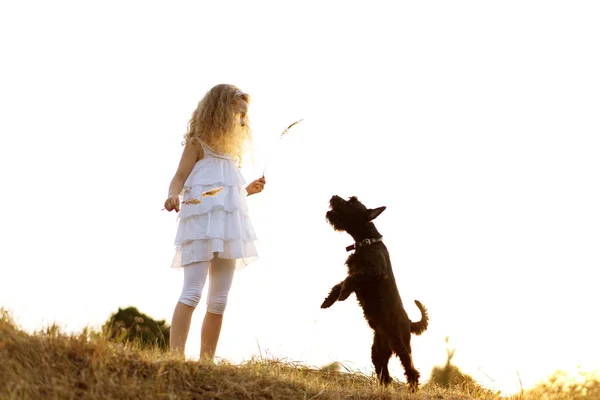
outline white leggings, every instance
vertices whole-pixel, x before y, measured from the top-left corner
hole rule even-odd
[[[184,282],[182,292],[178,301],[194,308],[200,303],[201,295],[208,275],[209,273],[209,284],[207,300],[207,311],[216,314],[223,315],[225,310],[229,291],[232,285],[233,277],[235,271],[236,259],[227,259],[215,258],[210,261],[194,263],[184,266]]]

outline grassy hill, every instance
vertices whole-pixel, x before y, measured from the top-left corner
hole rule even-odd
[[[132,345],[117,345],[87,331],[74,335],[63,334],[55,325],[31,334],[20,330],[5,313],[0,319],[0,399],[254,399],[404,399],[502,399],[499,395],[485,390],[475,385],[465,385],[461,388],[444,389],[425,383],[415,395],[408,394],[403,383],[397,381],[388,388],[381,388],[371,376],[316,369],[281,361],[256,359],[239,365],[225,363],[207,364],[177,359],[160,350],[144,350]],[[511,397],[513,399],[544,399],[543,393]],[[551,398],[572,398],[555,396]]]

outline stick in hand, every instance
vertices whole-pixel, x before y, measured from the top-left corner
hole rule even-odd
[[[182,204],[192,205],[201,204],[202,202],[201,198],[208,197],[212,197],[216,195],[223,190],[223,187],[219,187],[207,191],[202,193],[201,195],[190,198],[182,202]],[[163,211],[166,208],[162,208]]]

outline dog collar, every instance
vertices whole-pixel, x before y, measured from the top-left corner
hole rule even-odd
[[[361,241],[352,245],[346,247],[346,251],[350,251],[376,243],[380,242],[382,241],[382,237],[378,237],[380,238],[368,238]]]

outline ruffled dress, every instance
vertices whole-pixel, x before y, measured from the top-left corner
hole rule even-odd
[[[175,241],[176,251],[171,268],[181,268],[191,263],[211,260],[216,256],[225,259],[236,259],[238,269],[257,259],[258,255],[254,243],[257,238],[249,216],[246,201],[246,182],[234,160],[230,155],[217,152],[203,143],[204,157],[196,163],[185,182],[180,197],[184,201],[194,198],[201,200],[201,204],[181,204],[178,220],[178,227]],[[201,197],[202,193],[218,187],[224,187],[215,197]]]

